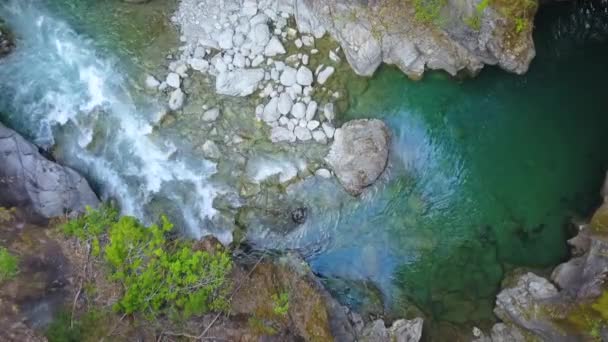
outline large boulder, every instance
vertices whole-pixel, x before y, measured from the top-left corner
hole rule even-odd
[[[390,139],[389,129],[381,120],[366,120],[355,120],[348,122],[335,132],[334,139],[331,149],[326,159],[333,169],[340,182],[349,193],[355,196],[360,195],[364,189],[374,183],[384,171],[387,165]]]
[[[492,2],[487,6],[481,8],[476,0],[448,0],[439,7],[432,3],[414,6],[408,1],[375,0],[369,1],[336,0],[332,1],[318,0],[296,0],[296,19],[300,32],[321,35],[327,30],[342,47],[349,63],[358,75],[371,76],[382,62],[395,65],[412,78],[420,78],[426,69],[442,69],[453,75],[463,71],[476,74],[485,64],[498,65],[508,71],[520,74],[526,71],[535,54],[532,36],[533,20],[536,10],[536,1],[523,3],[517,2]]]
[[[67,167],[62,166],[47,159],[40,154],[37,147],[27,141],[16,132],[0,124],[0,205],[21,207],[34,217],[43,218],[57,217],[72,212],[82,212],[86,206],[97,206],[99,201],[85,179],[75,171]]]
[[[379,319],[368,324],[363,330],[360,340],[364,342],[418,342],[422,336],[423,324],[423,318],[416,318],[412,320],[407,320],[401,319],[394,322],[391,327],[387,328],[383,320]]]
[[[257,90],[259,84],[264,78],[264,71],[261,69],[237,69],[239,70],[224,72],[219,74],[216,79],[216,92],[219,94],[233,96],[246,96],[250,95]]]

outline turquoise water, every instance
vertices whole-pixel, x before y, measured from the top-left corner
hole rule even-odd
[[[360,79],[349,83],[350,109],[341,119],[376,117],[385,120],[394,134],[390,167],[383,180],[360,200],[349,198],[334,181],[310,180],[288,197],[309,206],[311,217],[299,230],[255,243],[263,247],[302,250],[313,268],[345,303],[363,309],[378,296],[383,297],[387,314],[415,314],[417,307],[431,322],[447,322],[467,327],[491,322],[494,298],[506,271],[517,266],[550,267],[567,257],[568,223],[574,218],[586,216],[599,199],[598,190],[608,161],[603,139],[608,126],[608,101],[603,80],[608,76],[608,18],[604,7],[589,9],[591,5],[561,4],[545,8],[538,14],[536,37],[538,54],[527,76],[513,76],[494,68],[487,68],[475,79],[454,80],[441,73],[430,73],[420,82],[409,81],[397,70],[384,66],[368,83]],[[215,192],[208,177],[215,167],[185,154],[174,154],[176,145],[188,145],[168,135],[147,133],[152,109],[139,105],[128,70],[140,78],[139,69],[158,69],[169,46],[175,51],[176,38],[167,21],[174,3],[155,0],[142,7],[108,1],[48,0],[48,11],[70,24],[42,34],[25,20],[13,20],[19,34],[32,36],[29,55],[9,60],[0,67],[1,110],[6,114],[2,118],[44,144],[56,139],[58,151],[72,155],[71,164],[98,182],[108,197],[121,198],[135,215],[150,215],[156,197],[169,198],[194,225],[206,221],[195,214],[213,211],[209,202]],[[41,130],[39,124],[46,121],[68,121],[67,128]],[[75,50],[68,53],[46,40],[46,36],[71,43]],[[101,114],[82,106],[98,101],[110,115],[97,121]],[[58,111],[49,119],[49,110],[64,104],[73,110],[69,113]],[[105,132],[89,142],[93,129]],[[18,86],[25,80],[28,87]]]
[[[567,256],[565,241],[569,234],[568,225],[572,218],[584,217],[599,200],[598,191],[608,159],[605,149],[605,138],[608,127],[608,102],[604,83],[608,73],[607,15],[604,6],[588,12],[590,6],[563,4],[545,8],[538,14],[535,38],[538,54],[528,74],[522,77],[507,74],[495,68],[487,68],[474,80],[453,80],[441,73],[428,74],[422,82],[409,81],[395,69],[387,67],[381,69],[363,90],[351,89],[351,108],[344,119],[375,117],[387,121],[393,132],[391,182],[349,223],[357,226],[356,230],[369,232],[385,241],[375,244],[361,234],[352,242],[311,259],[321,274],[347,276],[342,269],[364,264],[353,259],[362,255],[360,246],[374,246],[374,254],[383,258],[395,288],[390,291],[394,310],[399,311],[408,303],[415,304],[430,317],[457,323],[469,323],[490,318],[493,300],[505,270],[512,266],[548,267],[557,264]]]

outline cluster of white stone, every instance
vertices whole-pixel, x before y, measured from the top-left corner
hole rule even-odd
[[[290,27],[289,20],[294,12],[294,1],[288,0],[182,0],[173,21],[181,27],[182,37],[181,57],[169,64],[169,73],[164,81],[160,82],[150,75],[146,81],[146,87],[170,90],[169,107],[172,111],[183,107],[185,96],[181,88],[183,78],[188,77],[189,69],[215,77],[215,89],[218,94],[233,96],[249,96],[257,92],[261,102],[255,109],[256,117],[272,127],[270,139],[274,142],[316,141],[324,144],[333,138],[335,130],[332,123],[335,117],[333,103],[318,104],[312,96],[321,89],[336,98],[340,96],[339,92],[332,92],[324,86],[336,69],[330,65],[310,66],[311,56],[320,53],[315,47],[315,40],[323,34],[300,34],[295,27]],[[340,62],[337,49],[328,53],[332,64]],[[287,56],[286,44],[293,44],[298,52]]]

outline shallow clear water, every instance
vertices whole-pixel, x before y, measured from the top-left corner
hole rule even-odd
[[[505,271],[514,266],[553,266],[566,256],[567,226],[572,217],[585,216],[598,199],[598,190],[608,158],[603,150],[603,134],[608,127],[604,80],[608,75],[607,17],[605,7],[593,10],[565,3],[544,9],[538,16],[536,40],[538,55],[526,77],[510,75],[489,67],[475,80],[455,80],[434,72],[418,83],[407,80],[398,70],[385,66],[368,83],[360,79],[350,81],[350,109],[342,119],[377,117],[386,121],[394,132],[390,166],[380,183],[360,199],[352,199],[332,180],[311,179],[287,190],[290,198],[309,207],[309,221],[290,233],[273,233],[263,227],[249,227],[251,242],[260,247],[300,250],[306,255],[312,267],[345,302],[360,307],[381,291],[388,309],[397,315],[410,311],[413,304],[434,320],[463,324],[492,320],[493,300]],[[156,100],[136,93],[128,72],[158,68],[168,47],[176,48],[176,40],[165,19],[173,3],[156,0],[143,7],[123,4],[119,1],[27,1],[21,3],[45,3],[47,12],[67,22],[69,26],[53,22],[34,25],[41,13],[34,11],[18,17],[5,5],[0,12],[23,38],[22,49],[0,65],[0,110],[2,118],[42,144],[57,143],[57,155],[92,178],[106,196],[118,199],[126,212],[149,218],[168,209],[195,228],[205,227],[217,189],[209,181],[216,165],[193,157],[186,152],[175,154],[176,146],[188,151],[188,142],[153,130]],[[157,205],[163,199],[173,205]]]

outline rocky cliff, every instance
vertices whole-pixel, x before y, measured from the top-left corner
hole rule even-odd
[[[492,0],[336,0],[332,1],[314,0],[296,0],[296,18],[300,32],[309,32],[318,37],[327,31],[341,45],[350,64],[358,74],[366,76],[372,75],[382,62],[395,65],[411,78],[420,78],[427,69],[444,70],[453,75],[463,71],[474,74],[481,70],[485,64],[499,66],[507,71],[524,74],[535,55],[534,43],[532,38],[533,22],[537,7],[537,0],[518,0],[514,1]]]
[[[47,159],[39,153],[38,148],[26,140],[16,132],[0,124],[0,185],[0,205],[9,206],[19,206],[35,217],[50,218],[73,212],[83,212],[86,206],[96,206],[99,202],[96,196],[85,179],[74,170],[62,166]]]

